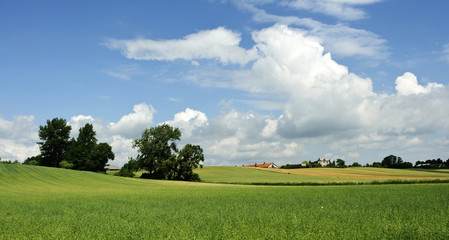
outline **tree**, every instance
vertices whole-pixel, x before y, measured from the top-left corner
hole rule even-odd
[[[180,140],[181,134],[180,130],[178,128],[174,128],[166,124],[164,124],[144,130],[140,139],[134,140],[133,145],[134,148],[138,148],[139,153],[136,160],[137,160],[139,167],[148,171],[149,177],[161,178],[161,171],[163,166],[163,162],[169,159],[173,152],[178,152],[177,147],[175,141]]]
[[[361,167],[362,165],[357,162],[355,162],[350,166],[353,167]]]
[[[402,163],[402,159],[403,158],[392,155],[388,155],[390,156],[385,157],[381,163],[382,167],[393,167],[398,164]]]
[[[176,171],[175,169],[176,174],[173,178],[179,180],[184,180],[188,181],[195,180],[193,181],[199,180],[199,176],[197,174],[193,173],[193,169],[198,167],[200,163],[204,161],[204,157],[203,150],[199,145],[195,145],[187,144],[179,153],[177,158]]]
[[[39,126],[39,137],[42,141],[37,143],[40,145],[41,157],[39,164],[44,166],[59,167],[59,163],[64,160],[65,155],[69,141],[69,137],[71,128],[64,119],[55,118],[51,120],[47,120],[47,126]]]
[[[382,164],[381,162],[382,167],[393,168],[412,168],[413,166],[413,164],[409,162],[404,162],[401,157],[398,157],[393,155],[389,155],[383,159]]]
[[[93,129],[93,125],[88,123],[85,126],[79,129],[79,134],[76,140],[72,139],[69,144],[66,160],[74,165],[72,168],[82,170],[89,170],[87,165],[86,165],[89,161],[89,156],[97,144],[96,133]]]
[[[341,168],[342,168],[346,167],[345,162],[345,161],[341,159],[337,159],[336,162],[336,167]]]
[[[128,162],[124,164],[120,171],[114,174],[116,176],[129,177],[133,177],[135,176],[134,172],[139,170],[138,164],[137,161],[130,157],[128,160]]]
[[[187,144],[179,153],[176,145],[176,141],[180,140],[181,134],[180,130],[178,128],[174,128],[166,124],[164,124],[144,130],[140,139],[134,140],[133,145],[134,148],[138,148],[139,153],[136,159],[137,164],[140,169],[144,169],[149,172],[142,174],[142,178],[162,179],[191,181],[194,180],[199,180],[198,175],[193,173],[193,169],[198,167],[200,163],[204,161],[204,156],[202,148],[197,145]]]
[[[26,159],[23,163],[23,164],[28,165],[39,165],[39,164],[41,161],[41,155],[36,155],[38,156],[33,156]]]
[[[104,168],[106,164],[109,160],[114,160],[115,156],[110,145],[106,143],[100,143],[96,145],[95,145],[88,157],[88,159],[86,163],[85,164],[86,169],[85,170],[97,172],[100,171],[104,172]]]

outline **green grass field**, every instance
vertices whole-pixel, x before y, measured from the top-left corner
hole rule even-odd
[[[0,163],[0,239],[449,239],[449,216],[449,184],[371,185],[341,186],[257,186],[144,180],[133,178],[124,178],[88,172]],[[235,173],[231,168],[214,169],[217,179],[238,183],[238,177],[249,180],[248,172]],[[289,174],[266,172],[280,178],[273,177],[272,181],[285,181],[284,176]],[[213,175],[208,176],[200,173],[200,177],[207,179]]]

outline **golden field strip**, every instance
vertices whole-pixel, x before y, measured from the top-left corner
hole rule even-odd
[[[437,178],[441,179],[445,179],[449,178],[449,169],[428,170],[418,169],[393,169],[383,168],[361,167],[356,167],[352,168],[312,168],[290,169],[263,169],[265,170],[287,174],[291,174],[307,176],[326,177],[333,178],[356,179],[370,179],[374,180],[383,179],[404,179],[408,180],[415,179],[433,179]]]

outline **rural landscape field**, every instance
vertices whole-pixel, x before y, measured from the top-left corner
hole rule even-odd
[[[449,197],[449,183],[340,185],[318,186],[284,186],[280,185],[258,186],[246,185],[252,182],[324,182],[350,178],[337,176],[338,169],[334,170],[334,177],[329,177],[326,169],[316,170],[315,176],[310,175],[310,170],[304,175],[238,167],[205,167],[196,171],[205,182],[187,182],[125,178],[90,172],[14,164],[0,164],[0,214],[2,221],[0,228],[0,239],[449,239],[449,209],[447,205]],[[391,170],[391,177],[385,178],[390,169],[357,168],[353,169],[341,169],[340,173],[348,175],[352,171],[360,175],[369,173],[382,179],[425,178],[444,179],[449,175],[448,171]],[[231,184],[218,184],[210,182],[235,183]]]

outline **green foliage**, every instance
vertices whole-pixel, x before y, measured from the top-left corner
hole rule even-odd
[[[37,155],[39,156],[33,156],[26,159],[23,163],[23,164],[28,165],[39,165],[39,164],[41,161],[41,155]]]
[[[100,171],[104,172],[104,168],[106,164],[109,160],[113,160],[115,157],[114,153],[112,152],[112,148],[109,144],[105,143],[100,143],[96,145],[95,145],[92,150],[88,155],[88,159],[85,164],[86,170],[93,171],[95,172]]]
[[[285,164],[287,165],[283,165],[279,168],[286,169],[292,169],[303,168],[302,164]]]
[[[414,166],[409,162],[403,162],[402,158],[401,157],[397,157],[393,155],[389,155],[383,159],[382,164],[381,162],[382,167],[393,168],[411,168]]]
[[[73,169],[74,165],[74,164],[68,162],[64,160],[65,161],[60,162],[59,165],[61,168],[69,169]]]
[[[71,127],[65,119],[55,118],[51,120],[47,120],[47,125],[39,127],[39,137],[42,141],[37,143],[40,145],[41,156],[41,160],[39,164],[45,166],[58,167],[60,162],[64,159],[65,155],[69,142],[69,138]]]
[[[337,159],[336,162],[336,167],[338,168],[342,168],[346,167],[345,162],[345,161],[341,159]]]
[[[89,124],[85,124],[85,126],[79,129],[79,134],[77,139],[72,139],[69,145],[66,160],[74,165],[74,169],[83,170],[96,171],[92,169],[90,156],[93,150],[97,144],[96,133],[93,129],[93,125]]]
[[[138,149],[139,154],[136,160],[137,164],[140,169],[145,169],[149,173],[142,173],[141,178],[177,180],[194,181],[198,181],[199,179],[198,175],[193,173],[193,169],[198,167],[200,163],[204,161],[204,156],[202,148],[197,145],[187,144],[179,153],[176,145],[176,141],[180,140],[181,134],[180,130],[178,128],[174,128],[166,124],[165,124],[147,129],[142,133],[142,138],[134,140],[133,147]]]
[[[449,184],[391,185],[329,186],[324,187],[314,186],[289,187],[269,186],[242,186],[179,182],[143,181],[136,179],[126,179],[88,172],[10,164],[0,164],[0,210],[1,216],[0,239],[207,239],[449,239],[447,198],[449,199]],[[401,171],[394,169],[374,169],[382,171]],[[242,168],[229,167],[229,171]]]
[[[136,175],[133,173],[139,170],[138,162],[131,157],[130,157],[127,163],[125,163],[123,167],[118,172],[113,175],[117,176],[128,177],[133,177]]]
[[[138,148],[139,155],[137,157],[137,161],[140,167],[148,171],[150,175],[156,175],[159,170],[160,166],[162,162],[170,158],[172,151],[177,152],[177,149],[175,141],[180,140],[181,134],[180,130],[172,127],[166,124],[144,130],[140,139],[134,140],[133,145],[134,148]]]
[[[357,162],[355,162],[350,166],[353,167],[361,167],[362,165]]]

